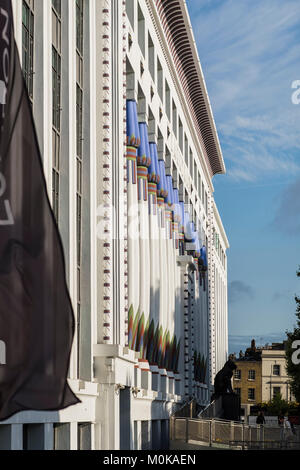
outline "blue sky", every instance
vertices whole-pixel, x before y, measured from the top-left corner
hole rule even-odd
[[[195,37],[227,169],[227,176],[214,176],[215,198],[231,245],[228,256],[229,310],[229,352],[237,352],[247,345],[253,336],[259,344],[284,339],[286,329],[292,328],[296,321],[294,295],[300,292],[300,283],[295,274],[300,261],[300,106],[292,103],[292,82],[300,79],[300,0],[198,0],[187,0]]]

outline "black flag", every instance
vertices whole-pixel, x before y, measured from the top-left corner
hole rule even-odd
[[[74,317],[65,277],[65,268],[62,244],[48,197],[39,148],[29,99],[20,64],[18,52],[14,36],[11,0],[0,0],[0,420],[6,419],[13,414],[22,410],[58,410],[79,402],[67,383],[67,377],[74,330]]]

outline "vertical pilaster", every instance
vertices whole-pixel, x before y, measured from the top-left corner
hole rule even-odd
[[[210,387],[212,386],[216,372],[216,364],[215,347],[216,343],[215,328],[215,268],[213,252],[213,216],[212,197],[210,191],[208,194],[208,235],[207,233],[208,244],[207,248],[208,254],[208,320],[209,342],[209,355],[208,359],[209,363],[209,383]]]
[[[97,77],[96,76],[98,93],[97,100],[97,113],[99,118],[98,149],[98,182],[99,186],[97,215],[101,218],[97,227],[97,241],[99,257],[98,266],[99,280],[98,285],[99,289],[98,302],[98,342],[109,344],[113,343],[113,265],[113,241],[114,211],[112,195],[113,175],[112,132],[112,36],[112,2],[108,0],[99,0],[96,11],[98,28],[97,29],[97,39],[96,43],[98,60]]]

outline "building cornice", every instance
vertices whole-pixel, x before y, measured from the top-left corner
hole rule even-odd
[[[167,39],[159,15],[157,8],[155,4],[155,0],[146,0],[146,2],[158,39],[160,43],[161,49],[168,67],[171,77],[186,119],[189,126],[189,129],[195,146],[196,154],[200,154],[202,158],[199,158],[199,162],[204,173],[205,179],[210,190],[213,194],[214,190],[212,179],[212,173],[208,159],[205,153],[205,149],[202,141],[199,137],[199,132],[197,128],[196,121],[186,100],[184,91],[181,84]]]
[[[186,99],[193,118],[199,139],[202,145],[204,155],[209,166],[211,176],[218,174],[224,174],[226,171],[221,149],[210,103],[201,66],[194,37],[185,0],[156,0],[154,1],[177,72]]]

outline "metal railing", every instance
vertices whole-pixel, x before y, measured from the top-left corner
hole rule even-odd
[[[183,404],[182,407],[177,410],[173,415],[175,417],[187,417],[191,418],[195,416],[196,413],[197,403],[194,399],[191,399],[191,400]]]
[[[198,414],[198,418],[204,419],[211,418],[215,418],[222,415],[223,411],[222,404],[222,397],[220,397],[210,403],[204,410],[203,410]]]
[[[275,427],[270,427],[262,425],[249,425],[239,422],[229,421],[218,419],[204,419],[176,417],[171,417],[170,426],[170,439],[174,441],[182,441],[187,442],[194,441],[216,447],[222,447],[248,449],[256,448],[265,449],[273,448],[300,449],[300,426],[295,426],[295,434],[285,434],[279,426]]]

